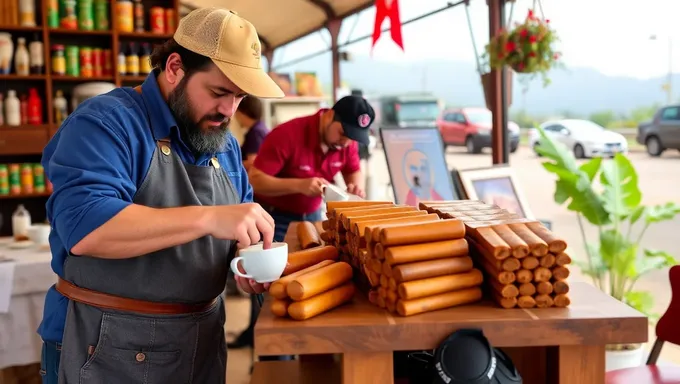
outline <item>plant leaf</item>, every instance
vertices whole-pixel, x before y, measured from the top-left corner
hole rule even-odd
[[[644,206],[640,205],[632,212],[628,218],[630,223],[628,224],[632,225],[636,223],[643,215],[646,211],[648,209]]]
[[[659,257],[664,259],[667,264],[668,262],[668,266],[672,266],[678,264],[677,260],[671,255],[668,252],[660,250],[650,249],[644,249],[644,255],[647,257]]]
[[[584,163],[578,168],[586,173],[588,177],[591,182],[593,181],[597,173],[601,169],[602,157],[595,157]]]
[[[614,229],[609,229],[601,232],[600,237],[600,252],[603,262],[611,272],[620,276],[626,276],[635,266],[637,250],[637,246],[626,240],[620,232]]]
[[[631,162],[622,154],[618,153],[614,157],[613,161],[606,162],[601,166],[600,180],[604,188],[603,193],[603,203],[604,207],[609,213],[618,217],[623,217],[628,215],[637,208],[640,204],[642,196],[638,186],[638,176]]]
[[[649,314],[652,309],[654,302],[654,298],[649,292],[645,291],[631,291],[626,294],[624,298],[624,302],[630,306],[646,315]]]
[[[651,206],[653,207],[648,207],[645,213],[645,220],[646,224],[658,223],[663,221],[672,220],[680,211],[680,205],[673,203],[666,203],[666,204]]]

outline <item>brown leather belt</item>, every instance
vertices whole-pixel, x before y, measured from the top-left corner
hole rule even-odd
[[[120,297],[99,292],[79,287],[61,278],[59,278],[56,284],[56,290],[69,299],[77,302],[105,309],[109,309],[155,315],[185,314],[202,312],[212,307],[217,301],[217,297],[208,303],[196,304],[160,303]]]

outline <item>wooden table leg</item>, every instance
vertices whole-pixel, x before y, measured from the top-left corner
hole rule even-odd
[[[568,384],[576,383],[583,384],[600,384],[604,383],[605,375],[605,345],[570,345],[564,346],[551,347],[549,351],[549,371],[552,378],[551,383]]]
[[[374,352],[372,353],[345,353],[342,357],[342,384],[394,384],[393,371],[393,352]]]

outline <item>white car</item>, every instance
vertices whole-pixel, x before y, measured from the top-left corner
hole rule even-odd
[[[541,126],[547,134],[554,140],[563,144],[569,149],[572,150],[576,158],[605,157],[613,156],[617,153],[628,153],[628,142],[624,136],[616,132],[607,129],[593,122],[587,120],[569,119],[544,122]],[[534,150],[540,139],[540,135],[537,129],[534,128],[529,131],[529,140],[530,144]]]

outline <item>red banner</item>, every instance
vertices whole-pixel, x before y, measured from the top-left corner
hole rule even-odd
[[[392,40],[403,50],[404,50],[402,35],[398,0],[376,0],[375,4],[376,10],[376,14],[372,39],[372,49],[380,37],[382,32],[382,25],[386,18],[390,20],[390,32]]]

